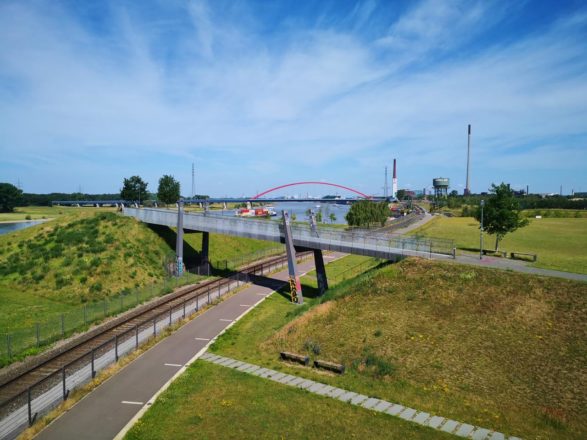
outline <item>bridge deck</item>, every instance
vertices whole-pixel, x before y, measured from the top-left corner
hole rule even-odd
[[[368,234],[364,231],[343,231],[331,228],[318,228],[317,232],[311,230],[309,226],[301,225],[293,225],[292,229],[294,245],[301,248],[328,250],[374,257],[392,260],[397,260],[405,256],[438,257],[452,258],[453,242],[449,240],[419,238],[394,234]],[[245,219],[237,217],[216,216],[209,214],[184,213],[183,225],[185,229],[277,242],[283,242],[283,227],[280,222],[272,220]],[[165,209],[135,208],[124,208],[124,215],[133,217],[146,223],[177,227],[177,211]]]

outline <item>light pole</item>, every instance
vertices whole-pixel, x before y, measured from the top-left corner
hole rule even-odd
[[[480,201],[481,213],[481,218],[480,237],[480,260],[482,259],[483,251],[483,232],[484,228],[483,221],[483,209],[485,204],[484,200],[482,200]]]

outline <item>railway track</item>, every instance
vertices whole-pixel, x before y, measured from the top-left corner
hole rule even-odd
[[[158,323],[168,315],[170,324],[172,312],[178,313],[183,308],[183,316],[186,316],[186,305],[194,306],[198,311],[198,303],[210,303],[210,294],[218,293],[218,298],[222,290],[227,291],[229,285],[240,282],[247,283],[251,276],[262,275],[282,264],[287,262],[287,257],[282,255],[243,267],[231,277],[206,281],[197,285],[184,287],[171,294],[167,295],[112,320],[85,335],[81,335],[62,350],[54,353],[4,379],[0,386],[0,419],[11,411],[11,407],[16,407],[25,400],[31,401],[31,389],[37,395],[59,382],[59,378],[63,375],[63,381],[65,385],[65,375],[87,366],[91,361],[92,375],[95,374],[94,361],[100,354],[115,347],[116,351],[116,359],[118,359],[118,348],[123,342],[136,339],[136,345],[139,346],[139,332],[150,326],[156,335]],[[63,385],[63,399],[67,397],[68,391]],[[310,254],[306,252],[298,254],[298,258]]]

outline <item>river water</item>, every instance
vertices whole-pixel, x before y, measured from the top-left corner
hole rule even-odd
[[[24,222],[16,222],[4,223],[0,223],[0,235],[5,234],[19,230],[23,229],[42,223],[42,221],[28,221]]]
[[[296,218],[296,221],[308,221],[307,210],[310,209],[316,213],[320,210],[322,213],[323,223],[331,223],[330,216],[332,214],[334,214],[335,219],[332,223],[339,224],[347,224],[345,217],[351,206],[332,203],[325,203],[319,199],[314,202],[291,202],[293,201],[271,203],[270,206],[278,213],[277,218],[281,220],[281,211],[286,210],[290,215],[295,214]],[[222,211],[212,211],[215,213],[222,213],[222,215],[231,216],[235,216],[235,210],[226,210]]]

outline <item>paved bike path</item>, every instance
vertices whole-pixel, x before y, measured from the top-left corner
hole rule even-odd
[[[274,289],[257,285],[253,285],[212,307],[157,344],[98,387],[40,433],[37,438],[43,440],[66,440],[83,438],[89,440],[113,439],[144,406],[149,406],[148,402],[182,367],[196,356],[214,338],[244,313],[274,291]],[[314,268],[313,261],[308,261],[298,265],[299,272],[304,273]],[[275,280],[285,281],[288,277],[287,269],[271,276]],[[327,263],[341,254],[329,254],[324,257]]]

